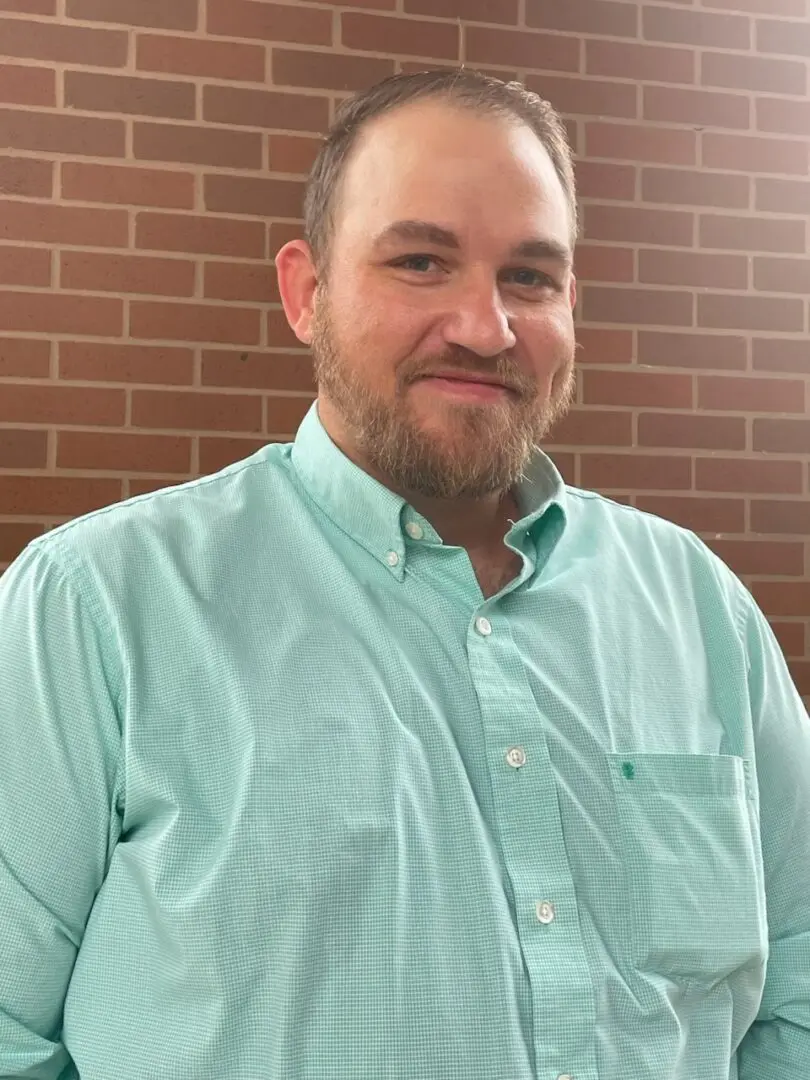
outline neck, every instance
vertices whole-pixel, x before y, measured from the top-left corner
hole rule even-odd
[[[516,499],[511,491],[494,493],[477,499],[472,498],[449,500],[429,498],[413,492],[397,492],[407,499],[411,506],[431,523],[446,544],[476,551],[501,547],[511,519],[516,520],[519,515]]]

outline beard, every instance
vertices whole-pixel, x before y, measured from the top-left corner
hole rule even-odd
[[[574,342],[566,345],[548,397],[542,397],[537,386],[507,353],[489,361],[462,347],[451,347],[438,356],[403,362],[397,368],[394,401],[388,400],[375,390],[354,358],[345,355],[339,347],[325,295],[316,306],[312,329],[312,350],[318,390],[339,413],[354,447],[361,453],[366,464],[397,492],[409,492],[436,499],[479,498],[512,489],[521,479],[537,445],[571,408],[575,395]],[[496,376],[510,389],[501,401],[483,404],[444,403],[439,431],[419,419],[409,397],[410,386],[422,375],[448,368]]]

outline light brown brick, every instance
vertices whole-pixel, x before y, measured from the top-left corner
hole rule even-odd
[[[126,211],[66,206],[46,203],[35,203],[12,200],[0,200],[0,236],[7,240],[19,240],[43,243],[106,247],[126,247],[128,230]]]
[[[67,107],[96,112],[121,113],[180,119],[194,119],[196,108],[196,90],[192,83],[104,74],[78,71],[66,71],[64,76],[65,82],[65,103]]]
[[[262,217],[298,217],[302,212],[305,185],[299,181],[253,177],[239,177],[220,174],[210,174],[205,177],[204,190],[206,208],[210,211]]]
[[[50,342],[42,339],[32,339],[0,337],[0,376],[7,377],[44,378],[48,376],[50,363]]]
[[[681,367],[700,370],[744,370],[747,362],[747,347],[745,338],[726,334],[720,335],[647,331],[641,330],[638,336],[638,363],[645,365],[659,365],[669,367]]]
[[[47,431],[22,429],[0,429],[0,469],[29,469],[44,468],[47,463]]]
[[[389,59],[341,54],[333,52],[298,49],[293,51],[275,47],[272,51],[271,67],[274,85],[289,86],[347,91],[361,90],[378,82],[394,73],[394,61]]]
[[[751,180],[747,176],[680,169],[646,168],[642,172],[642,198],[647,202],[670,204],[745,209],[750,205],[750,194]]]
[[[465,26],[466,60],[474,64],[489,64],[511,66],[533,70],[575,72],[579,70],[580,41],[572,36],[544,34],[535,31],[517,30],[504,30],[474,26]],[[424,55],[439,55],[436,53],[427,53]]]
[[[56,0],[0,0],[0,11],[11,12],[25,14],[33,14],[49,16],[56,14]]]
[[[220,306],[196,304],[178,304],[147,301],[132,301],[130,311],[130,331],[133,338],[149,340],[167,340],[255,345],[259,343],[261,328],[261,314],[259,310],[229,306]]]
[[[779,453],[792,453],[806,457],[810,440],[810,420],[786,419],[755,419],[753,427],[753,446],[756,451]]]
[[[563,5],[554,0],[527,0],[526,18],[528,26],[543,29],[550,29],[588,35],[604,35],[612,37],[637,37],[639,28],[637,6],[633,4],[612,2],[612,0],[567,0]]]
[[[699,376],[698,381],[698,407],[702,409],[732,411],[751,413],[803,413],[805,405],[805,385],[803,381],[788,379],[744,378],[733,376]]]
[[[695,83],[696,56],[693,50],[640,44],[586,39],[586,70],[588,74],[609,76],[642,82]]]
[[[645,6],[642,12],[643,36],[648,40],[692,45],[700,47],[714,47],[745,50],[751,47],[751,24],[749,19],[738,15],[715,14],[706,12],[655,6]]]
[[[632,407],[658,407],[678,409],[691,409],[693,404],[692,376],[684,374],[667,374],[654,371],[638,371],[588,370],[583,373],[583,403],[587,405],[608,405]]]
[[[141,206],[154,206],[166,208],[193,209],[195,177],[193,173],[176,170],[164,170],[140,168],[129,166],[110,166],[66,161],[61,164],[61,193],[63,199]]]
[[[103,254],[88,252],[73,251],[62,253],[60,283],[62,288],[102,292],[112,292],[189,297],[193,295],[195,279],[195,265],[192,261],[177,259],[162,259],[135,255]]]
[[[192,431],[237,431],[261,432],[262,407],[261,396],[192,391],[178,391],[134,390],[132,402],[132,423],[134,427],[153,429]]]
[[[0,194],[17,197],[49,198],[53,192],[54,163],[30,158],[0,156]]]
[[[745,418],[657,412],[641,414],[638,419],[638,441],[640,446],[664,448],[744,450],[746,445]]]
[[[44,249],[34,249],[0,244],[0,286],[48,287],[51,282],[51,261],[50,252]]]
[[[745,12],[802,17],[806,16],[806,0],[704,0],[705,4],[714,8],[731,10],[739,12]]]
[[[328,125],[328,98],[308,95],[211,85],[204,88],[203,105],[204,120],[245,127],[270,128],[319,132],[325,130]]]
[[[301,348],[301,343],[290,327],[283,310],[271,308],[266,312],[267,338],[269,346],[281,349],[294,349]]]
[[[806,648],[806,627],[804,623],[798,622],[771,622],[771,628],[774,632],[784,653],[788,657],[804,657]],[[737,570],[738,575],[751,571]],[[783,543],[779,543],[778,548],[788,546]]]
[[[526,82],[527,86],[553,104],[558,111],[569,114],[592,116],[607,116],[633,119],[639,115],[639,100],[636,86],[630,83],[575,77],[544,75],[530,75]]]
[[[17,557],[30,542],[43,533],[44,525],[33,522],[0,522],[0,561],[11,563]]]
[[[207,262],[205,266],[204,289],[205,296],[215,299],[261,303],[279,303],[279,297],[277,277],[273,264],[226,262]]]
[[[696,490],[724,492],[799,494],[802,490],[802,465],[799,461],[765,460],[758,458],[721,458],[714,457],[696,459]]]
[[[773,535],[810,535],[810,502],[805,498],[797,501],[781,500],[762,500],[752,499],[751,504],[751,531],[756,534]]]
[[[175,215],[144,211],[138,215],[136,223],[136,247],[143,249],[217,255],[250,258],[262,258],[265,251],[265,229],[263,223],[196,215]]]
[[[580,360],[589,365],[594,363],[615,364],[628,364],[632,362],[634,351],[634,336],[632,330],[612,329],[578,326],[576,332],[577,341],[580,348]]]
[[[125,126],[123,120],[74,116],[63,113],[40,113],[29,110],[0,109],[0,145],[24,151],[33,150],[69,154],[77,156],[110,157],[121,157],[125,151]],[[0,28],[0,41],[2,41],[2,28]]]
[[[745,503],[743,499],[726,499],[714,497],[703,497],[640,495],[635,501],[638,509],[672,521],[681,526],[699,533],[743,533],[745,529]]]
[[[269,137],[269,166],[271,171],[284,172],[300,175],[308,175],[322,146],[322,140],[300,136],[272,134]]]
[[[266,407],[267,421],[265,429],[271,437],[291,439],[295,434],[312,403],[311,399],[307,398],[276,396],[269,396],[266,401]]]
[[[753,367],[755,371],[784,372],[788,373],[797,372],[805,376],[810,366],[810,343],[805,335],[800,339],[772,338],[754,338],[752,343]]]
[[[808,170],[808,143],[764,137],[707,132],[702,136],[703,160],[704,167],[756,173],[796,174],[806,177]]]
[[[634,253],[632,249],[618,247],[612,244],[608,245],[584,244],[580,243],[576,250],[576,274],[580,282],[606,282],[629,283],[634,280]]]
[[[56,86],[55,71],[48,68],[0,63],[0,102],[34,106],[56,106]]]
[[[804,328],[804,302],[799,299],[788,299],[754,296],[706,293],[698,296],[698,323],[700,327],[737,330],[800,331]]]
[[[114,68],[125,66],[127,54],[127,36],[124,31],[101,29],[18,19],[0,19],[0,39],[3,57],[21,57],[63,63]]]
[[[245,459],[266,445],[267,440],[243,437],[200,437],[199,453],[200,469],[203,476],[217,472],[231,464]]]
[[[582,453],[581,458],[581,482],[584,487],[604,490],[613,489],[636,491],[663,490],[688,490],[691,486],[691,461],[685,457],[644,455],[635,452],[631,454]]]
[[[64,380],[86,381],[104,383],[133,383],[167,385],[190,385],[193,379],[193,351],[189,349],[161,346],[61,341],[59,345],[59,379]]]
[[[619,323],[632,325],[693,326],[693,300],[690,292],[658,289],[613,288],[605,286],[587,285],[584,290],[585,295],[582,309],[586,320],[593,322]]]
[[[32,476],[11,476],[0,476],[0,504],[6,514],[26,516],[61,517],[71,517],[90,512],[119,501],[122,496],[120,480],[114,479]]]
[[[584,209],[584,237],[593,240],[608,240],[672,246],[692,247],[694,232],[694,214],[684,211],[592,204]]]
[[[804,544],[781,541],[734,540],[710,538],[709,545],[722,560],[738,575],[785,575],[802,576],[804,572]],[[796,623],[796,628],[801,630],[802,650],[803,654],[804,627]]]
[[[788,180],[760,178],[755,181],[756,187],[756,209],[784,213],[810,216],[810,183],[806,180]]]
[[[740,94],[731,94],[718,91],[690,89],[651,85],[643,88],[643,115],[646,120],[713,127],[747,129],[751,126],[751,110],[748,98]]]
[[[57,468],[108,471],[137,471],[151,473],[178,474],[189,474],[191,467],[191,438],[182,436],[84,432],[58,432],[57,453]]]
[[[426,15],[434,17],[465,20],[471,22],[479,22],[512,25],[516,25],[518,21],[518,0],[404,0],[404,10],[406,14]],[[389,2],[385,5],[390,8],[394,7],[394,2]]]
[[[134,125],[134,156],[142,160],[189,163],[225,168],[259,169],[262,163],[262,135],[258,132],[235,131],[224,128],[184,126],[167,123],[160,124],[136,121]]]
[[[570,411],[554,428],[551,434],[551,443],[558,446],[570,446],[574,447],[593,446],[629,447],[632,443],[632,415],[628,410],[594,411],[576,408]]]
[[[120,299],[81,296],[57,293],[37,293],[8,292],[0,294],[0,330],[31,333],[75,334],[91,336],[120,336],[123,329],[123,303]]]
[[[103,426],[116,426],[124,423],[125,395],[123,390],[106,388],[76,387],[52,384],[16,385],[6,384],[0,397],[0,420],[13,423]]]
[[[202,386],[215,386],[245,389],[260,389],[315,393],[315,385],[312,361],[307,353],[242,352],[218,350],[204,350],[202,358]]]
[[[805,251],[805,223],[787,219],[765,218],[755,216],[747,217],[728,215],[702,214],[700,221],[700,244],[704,247],[751,252],[795,252],[800,253]]]
[[[761,20],[757,21],[756,47],[759,52],[785,55],[810,56],[810,23],[806,17],[795,21],[781,20]]]
[[[701,80],[704,85],[786,94],[805,94],[807,87],[807,74],[804,64],[800,62],[737,54],[730,52],[703,52],[701,56]]]
[[[332,16],[329,11],[304,8],[298,5],[276,4],[260,0],[208,0],[207,13],[207,29],[210,34],[239,38],[252,38],[275,42],[289,42],[328,46],[332,44]]]
[[[270,222],[268,232],[270,255],[273,259],[282,246],[289,242],[303,238],[303,223],[277,222]]]
[[[206,77],[226,80],[263,82],[265,77],[266,51],[263,46],[242,43],[190,38],[182,36],[139,34],[137,40],[137,66],[140,70],[164,73]]]
[[[762,131],[784,134],[793,134],[806,137],[810,134],[810,100],[794,100],[771,97],[762,97],[757,100],[756,107],[757,128]]]
[[[800,258],[770,258],[758,257],[754,259],[754,287],[759,290],[800,295],[810,295],[810,258],[806,257]]]
[[[721,255],[661,250],[641,250],[639,254],[639,280],[644,283],[651,284],[722,288],[746,290],[748,283],[748,259],[741,255]]]
[[[578,160],[576,164],[577,187],[580,196],[601,199],[612,199],[622,201],[633,201],[635,197],[636,181],[636,170],[634,166],[584,160]]]
[[[592,122],[585,125],[586,151],[589,157],[613,159],[687,166],[695,165],[697,160],[697,137],[695,131],[628,124]]]
[[[143,26],[171,30],[195,31],[198,26],[198,0],[132,0],[67,0],[67,15],[72,18],[98,22],[119,23],[125,26]]]

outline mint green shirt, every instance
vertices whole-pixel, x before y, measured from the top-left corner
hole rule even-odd
[[[810,1075],[810,724],[770,630],[745,589],[694,535],[654,517],[565,485],[539,451],[518,493],[522,515],[504,538],[523,563],[519,577],[485,601],[465,550],[444,544],[427,520],[347,460],[326,436],[313,407],[292,445],[271,445],[219,474],[97,512],[38,538],[0,580],[0,1076],[44,1080],[806,1080]]]

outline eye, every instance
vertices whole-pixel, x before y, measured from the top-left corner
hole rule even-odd
[[[413,254],[397,260],[391,265],[407,270],[411,270],[420,273],[426,273],[438,268],[438,262],[434,256],[422,254]]]
[[[557,283],[547,274],[531,268],[517,268],[507,271],[504,276],[518,286],[531,289],[549,288],[558,289]]]

